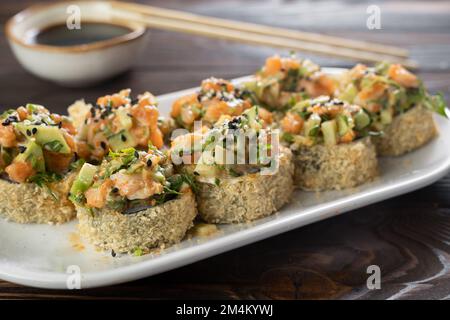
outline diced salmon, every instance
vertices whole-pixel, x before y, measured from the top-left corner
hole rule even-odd
[[[191,125],[196,120],[197,116],[197,115],[190,106],[185,106],[181,111],[181,119],[183,123],[187,125]]]
[[[46,166],[47,169],[52,172],[61,173],[65,172],[68,168],[73,158],[73,154],[72,153],[66,154],[44,150],[44,155]]]
[[[164,143],[163,139],[163,135],[162,133],[158,127],[155,127],[151,129],[150,134],[150,140],[155,147],[159,149],[162,148],[162,147]]]
[[[84,141],[76,141],[76,149],[75,149],[78,156],[83,159],[88,159],[90,155],[90,150],[87,143]]]
[[[131,113],[134,118],[139,122],[144,125],[148,126],[152,126],[156,124],[158,120],[159,114],[158,108],[153,105],[139,104],[140,105],[136,105],[131,108]]]
[[[113,184],[112,180],[108,179],[107,178],[100,186],[96,188],[91,188],[89,189],[85,192],[86,202],[89,207],[101,208],[105,205],[108,193],[109,193],[113,185]]]
[[[0,123],[0,145],[7,148],[16,146],[17,142],[16,136],[14,131],[14,127],[11,125],[4,126],[4,125]]]
[[[28,112],[27,109],[22,106],[18,108],[17,111],[20,121],[21,121],[25,120],[28,116]]]
[[[113,181],[114,187],[119,188],[119,195],[126,197],[130,200],[141,199],[145,199],[155,194],[161,193],[163,190],[163,186],[152,179],[151,175],[152,173],[146,170],[142,171],[142,172],[130,175],[119,172],[111,176],[111,180]]]
[[[299,134],[301,131],[303,127],[304,121],[302,117],[296,113],[288,112],[285,117],[281,120],[281,126],[283,131],[289,133],[295,134]]]
[[[365,107],[369,112],[376,113],[380,111],[381,111],[382,107],[382,105],[378,103],[376,103],[370,102],[372,103],[368,103]]]
[[[415,88],[419,86],[419,79],[413,74],[407,70],[402,66],[399,64],[391,64],[388,70],[388,76],[392,79],[397,82],[401,85],[405,87],[410,87]]]
[[[342,143],[347,143],[352,142],[355,136],[355,135],[354,131],[350,129],[351,130],[348,130],[346,134],[341,137],[339,141]]]
[[[196,93],[190,95],[184,96],[176,100],[172,106],[171,114],[169,115],[174,118],[178,117],[181,113],[182,107],[185,105],[193,104],[197,104],[198,102],[198,97]]]
[[[234,85],[230,82],[223,79],[210,78],[202,81],[201,88],[205,91],[213,90],[214,91],[221,91],[225,88],[227,92],[232,92],[234,89]]]
[[[149,92],[142,93],[144,94],[139,95],[139,101],[138,105],[141,107],[148,106],[152,106],[156,105],[156,99],[154,95]]]
[[[266,76],[270,76],[275,74],[279,72],[282,68],[282,61],[280,57],[281,56],[275,55],[274,56],[267,58],[265,64],[264,71],[264,75]]]
[[[70,121],[64,120],[63,120],[61,124],[61,127],[67,131],[70,134],[74,136],[77,134],[77,131],[75,127]]]
[[[360,79],[364,76],[367,69],[367,66],[363,64],[358,64],[352,68],[349,72],[350,79],[355,80]]]
[[[358,97],[361,101],[374,100],[375,100],[381,97],[385,92],[387,88],[386,84],[385,84],[381,82],[375,82],[372,86],[364,88],[359,92]]]
[[[64,131],[63,135],[66,142],[72,151],[76,149],[76,144],[73,136],[65,132]]]
[[[16,161],[11,164],[5,168],[5,171],[8,175],[11,180],[21,183],[26,182],[27,179],[32,176],[36,173],[31,164],[27,162],[20,161]]]
[[[300,67],[300,61],[297,59],[289,58],[285,58],[283,59],[282,60],[282,68],[286,69],[284,70],[295,69],[299,69]]]
[[[203,119],[208,122],[210,123],[214,123],[223,115],[228,115],[230,112],[230,108],[226,102],[217,100],[213,100],[208,102],[205,106],[206,107],[206,111]]]
[[[97,104],[101,106],[107,106],[111,103],[112,107],[117,107],[122,106],[128,103],[129,103],[129,96],[130,90],[126,89],[112,95],[106,95],[97,99]]]
[[[332,95],[336,88],[334,81],[330,77],[325,74],[317,74],[312,81],[307,79],[302,79],[300,82],[300,86],[304,88],[308,94],[312,97],[317,97],[323,95]]]
[[[273,116],[271,112],[264,108],[260,107],[258,109],[258,114],[261,119],[266,123],[264,124],[272,124],[273,120]]]

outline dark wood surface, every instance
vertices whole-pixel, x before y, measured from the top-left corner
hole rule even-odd
[[[450,175],[429,187],[302,228],[166,273],[118,286],[78,291],[56,291],[35,289],[0,281],[0,298],[124,298],[128,299],[189,298],[206,298],[336,299],[450,299]],[[443,91],[449,101],[450,89],[450,2],[446,1],[268,1],[207,1],[178,0],[174,1],[151,1],[157,5],[239,20],[250,21],[360,39],[377,41],[409,48],[422,67],[420,74],[432,92]],[[220,77],[231,78],[252,73],[275,49],[248,46],[161,31],[152,31],[148,46],[133,71],[98,86],[81,89],[62,88],[35,78],[24,71],[12,57],[2,29],[0,33],[0,108],[15,107],[26,102],[34,102],[46,105],[52,110],[61,112],[74,100],[81,97],[91,100],[104,93],[113,92],[128,86],[138,92],[148,90],[160,94],[197,85],[201,79],[213,75]],[[0,24],[4,24],[7,18],[36,1],[1,0],[0,5]],[[372,4],[380,5],[382,29],[371,31],[366,28],[366,7]],[[380,290],[368,290],[366,286],[366,267],[372,264],[380,265],[382,276]],[[307,55],[324,66],[350,66],[352,62]]]

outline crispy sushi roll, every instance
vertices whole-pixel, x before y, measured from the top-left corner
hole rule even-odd
[[[146,92],[138,96],[136,100],[131,98],[131,90],[125,89],[116,94],[100,97],[95,105],[88,105],[82,101],[78,101],[69,108],[69,114],[78,125],[78,133],[77,138],[83,145],[83,156],[92,160],[99,161],[111,150],[116,151],[131,147],[145,150],[150,143],[160,149],[163,145],[163,135],[158,125],[159,112],[157,108],[157,103],[155,98],[151,93]]]
[[[42,223],[57,224],[66,222],[75,217],[75,210],[72,204],[67,198],[71,183],[74,178],[74,174],[81,162],[76,160],[78,147],[74,137],[76,130],[68,118],[50,112],[42,106],[34,104],[27,104],[26,107],[21,107],[4,112],[0,117],[0,215],[15,222],[22,223]]]
[[[132,253],[137,254],[146,253],[155,248],[163,248],[180,242],[186,232],[190,228],[197,213],[195,197],[191,191],[189,184],[191,180],[185,175],[174,174],[172,165],[166,155],[152,146],[148,152],[141,151],[131,148],[109,153],[98,167],[87,163],[83,165],[70,191],[70,198],[76,206],[80,233],[98,248],[113,251],[119,253]]]
[[[340,87],[336,94],[340,99],[362,106],[370,115],[373,120],[371,125],[372,130],[381,132],[380,136],[373,138],[378,154],[382,156],[398,156],[418,148],[425,144],[437,135],[438,131],[433,118],[433,111],[445,117],[445,102],[440,95],[432,96],[427,92],[419,78],[398,64],[380,63],[373,68],[359,64],[342,76]]]
[[[336,80],[322,72],[320,67],[309,60],[296,58],[294,54],[290,57],[282,58],[277,55],[275,55],[266,59],[265,65],[255,74],[255,80],[250,82],[245,85],[247,89],[255,94],[259,104],[271,110],[278,111],[283,113],[299,101],[324,95],[332,95],[336,88]]]
[[[247,110],[240,116],[234,117],[224,116],[210,129],[205,127],[193,133],[177,137],[173,142],[171,151],[172,159],[180,171],[190,173],[196,179],[196,192],[199,214],[204,221],[211,223],[237,223],[250,221],[271,215],[289,202],[293,189],[293,170],[292,155],[289,149],[279,145],[278,140],[279,136],[273,133],[271,129],[262,129],[262,122],[259,120],[257,106]]]
[[[250,92],[234,85],[227,80],[214,78],[208,78],[202,82],[198,92],[177,99],[173,104],[172,109],[170,114],[175,123],[176,127],[183,128],[193,131],[195,121],[201,121],[202,123],[199,127],[203,125],[210,127],[219,120],[221,116],[225,115],[230,116],[237,116],[253,106],[254,102]],[[258,108],[260,118],[264,121],[265,125],[273,124],[272,114],[264,108]]]
[[[368,135],[373,133],[369,130],[371,122],[369,114],[359,106],[349,104],[339,100],[324,96],[317,98],[300,102],[287,112],[286,116],[281,120],[282,141],[289,146],[294,155],[295,169],[294,181],[297,186],[305,190],[313,190],[317,191],[348,188],[357,186],[371,180],[378,175],[378,166],[375,149]]]

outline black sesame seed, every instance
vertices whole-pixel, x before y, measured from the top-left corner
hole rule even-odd
[[[134,156],[137,158],[139,158],[139,154],[138,151],[135,151]]]
[[[128,141],[127,140],[126,136],[122,134],[121,136],[121,140],[124,142]]]
[[[19,146],[18,148],[20,153],[24,153],[25,152],[27,148],[24,146]]]
[[[107,146],[105,142],[103,140],[100,144],[102,148],[102,149],[106,150]]]
[[[151,167],[152,165],[152,160],[150,159],[148,159],[146,163],[148,167]]]
[[[192,172],[195,174],[193,175],[199,176],[200,174],[196,171]]]
[[[18,122],[18,120],[17,116],[12,115],[8,117],[9,121],[12,122]]]
[[[32,130],[32,134],[36,134],[38,130],[37,128],[33,128]]]
[[[28,128],[26,131],[27,136],[31,136],[32,134],[30,130]]]
[[[116,254],[114,250],[111,250],[111,255],[112,257],[116,257]]]

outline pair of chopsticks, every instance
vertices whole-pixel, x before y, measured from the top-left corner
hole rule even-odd
[[[409,52],[403,48],[324,35],[256,24],[228,20],[150,6],[141,4],[115,1],[110,2],[115,17],[135,21],[148,27],[206,36],[214,38],[235,41],[243,43],[270,46],[299,51],[303,51],[359,61],[370,62],[386,61],[400,63],[409,68],[418,68],[417,63],[408,58]]]

